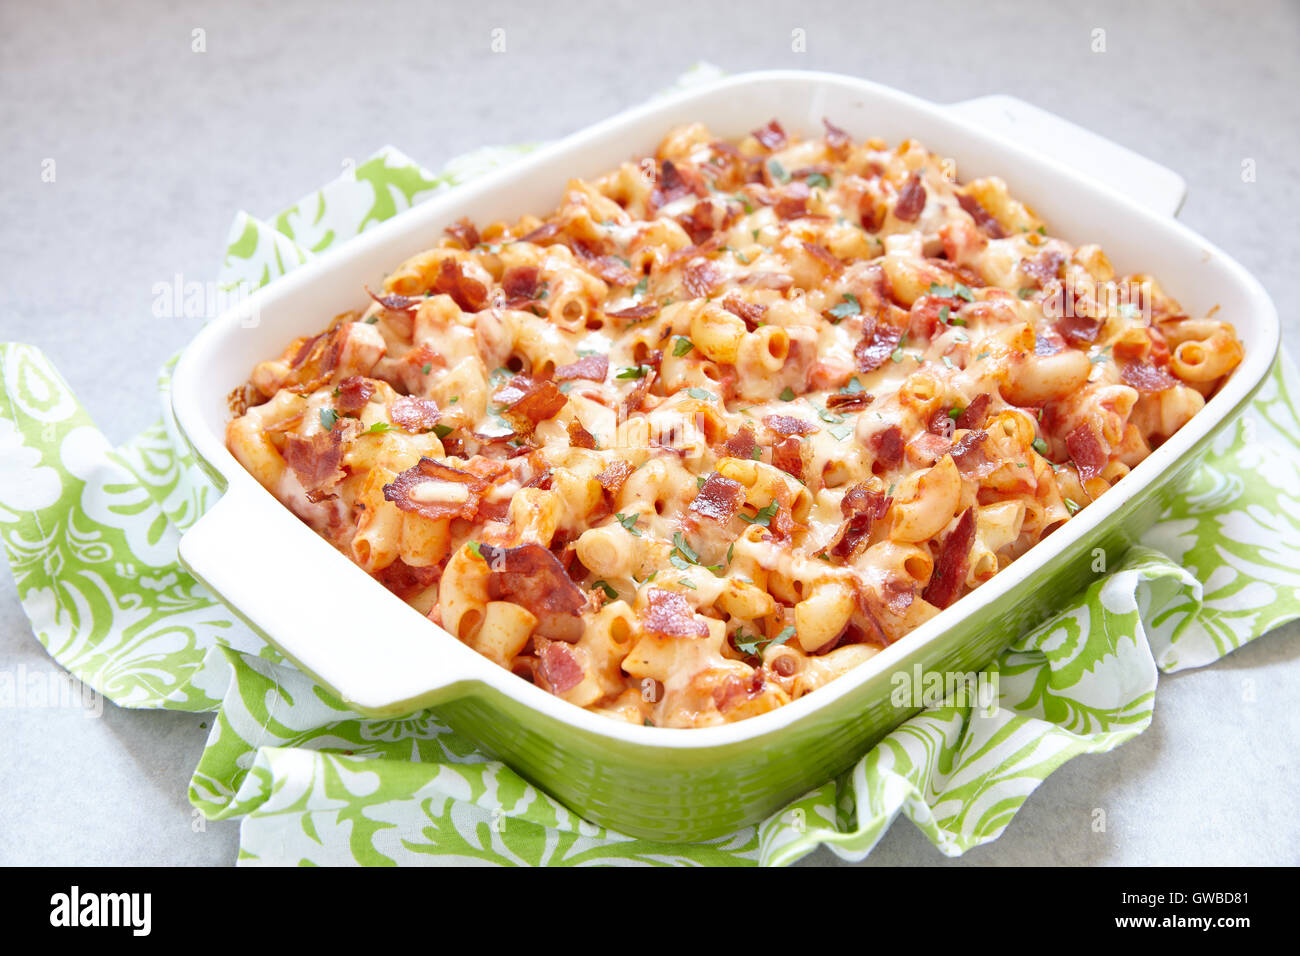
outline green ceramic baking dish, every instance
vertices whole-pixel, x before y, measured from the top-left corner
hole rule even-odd
[[[361,713],[387,717],[433,706],[443,720],[588,819],[634,836],[673,841],[709,839],[758,820],[849,766],[912,710],[891,704],[892,676],[915,667],[944,674],[979,670],[1016,636],[1061,605],[1091,578],[1098,547],[1115,558],[1156,518],[1213,439],[1247,404],[1271,368],[1280,339],[1276,311],[1261,286],[1234,261],[1173,219],[1184,192],[1181,180],[1165,169],[1018,101],[999,96],[944,107],[859,79],[818,73],[766,72],[739,76],[630,110],[406,212],[282,278],[204,329],[180,358],[173,381],[173,408],[182,433],[225,496],[182,537],[179,554],[187,567],[268,641]],[[571,706],[481,657],[400,601],[312,532],[245,472],[223,445],[229,391],[244,381],[253,365],[348,307],[358,306],[394,265],[432,244],[444,226],[466,215],[479,223],[552,208],[568,178],[592,176],[652,149],[670,126],[699,120],[724,137],[739,136],[775,117],[796,133],[817,134],[824,116],[858,137],[917,138],[939,154],[955,157],[961,177],[998,174],[1067,241],[1101,243],[1120,272],[1150,272],[1195,315],[1213,308],[1235,324],[1247,350],[1244,363],[1203,411],[1102,498],[989,582],[883,652],[821,690],[768,714],[723,727],[683,730],[630,726]]]

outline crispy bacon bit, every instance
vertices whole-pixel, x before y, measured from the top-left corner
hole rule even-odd
[[[885,468],[893,468],[900,464],[903,459],[904,445],[901,430],[897,425],[892,425],[887,428],[876,433],[870,440],[870,444],[875,455],[876,462]]]
[[[317,344],[327,333],[320,333],[320,334],[303,339],[297,350],[291,363],[291,367],[296,369],[303,365],[314,350]]]
[[[432,400],[411,396],[401,396],[394,401],[390,410],[390,418],[393,424],[409,432],[425,432],[434,428],[441,416],[439,408]]]
[[[884,605],[894,616],[901,616],[909,609],[915,598],[914,586],[909,578],[898,576],[890,576],[885,581],[881,590],[881,597]]]
[[[714,207],[711,200],[701,200],[685,215],[678,217],[678,221],[689,235],[693,244],[699,245],[709,239],[715,231],[714,212]]]
[[[335,399],[335,407],[341,414],[355,414],[362,410],[376,391],[376,386],[370,381],[360,376],[351,376],[341,381],[338,387],[338,394]]]
[[[951,416],[948,408],[938,408],[932,414],[927,424],[927,431],[934,435],[951,436],[956,427],[955,422]]]
[[[444,231],[453,239],[459,243],[465,250],[471,250],[481,242],[481,238],[474,224],[466,217],[446,227]]]
[[[858,208],[861,225],[865,231],[873,233],[877,232],[883,224],[885,215],[885,209],[871,193],[863,193],[859,199]]]
[[[825,140],[830,151],[838,158],[842,158],[852,144],[852,139],[848,133],[834,124],[828,118],[823,118],[822,122],[826,130]]]
[[[425,300],[421,297],[409,297],[404,295],[392,294],[382,296],[376,295],[367,285],[365,289],[368,295],[377,303],[387,310],[395,312],[402,312],[417,308]]]
[[[764,126],[753,131],[752,135],[769,151],[774,151],[783,147],[787,141],[787,136],[777,119],[773,119]]]
[[[652,304],[643,304],[633,306],[617,311],[604,313],[609,317],[632,321],[638,321],[654,315],[659,311],[659,306]]]
[[[501,279],[501,286],[507,298],[507,305],[511,307],[528,302],[536,300],[539,289],[540,269],[536,266],[513,266],[506,270]]]
[[[552,693],[557,695],[565,693],[580,684],[585,675],[582,667],[571,649],[566,643],[551,640],[543,645],[538,654],[537,674]]]
[[[1085,481],[1098,477],[1108,463],[1108,457],[1099,437],[1091,425],[1085,423],[1078,426],[1067,436],[1066,443],[1070,456],[1078,468],[1081,478]]]
[[[546,245],[554,242],[560,231],[559,223],[547,222],[521,237],[518,241],[541,245]]]
[[[778,291],[784,291],[790,288],[794,283],[793,277],[784,273],[760,272],[747,274],[739,280],[741,284],[757,289],[768,289]]]
[[[562,365],[556,368],[554,374],[555,380],[560,381],[579,379],[585,379],[597,382],[604,382],[608,372],[608,357],[603,354],[585,356],[573,363]]]
[[[780,436],[807,435],[817,431],[816,426],[802,419],[783,415],[768,415],[763,418],[763,423],[772,431]]]
[[[804,249],[826,269],[828,273],[834,274],[840,271],[844,265],[842,261],[822,245],[805,241],[801,243]]]
[[[517,434],[526,435],[531,434],[537,424],[554,416],[567,403],[567,398],[552,380],[535,381],[523,375],[517,375],[494,394],[494,400],[505,406],[501,414],[512,426]]]
[[[681,167],[669,160],[662,160],[655,188],[652,192],[648,202],[649,209],[652,214],[663,206],[693,193],[702,197],[707,195],[708,190],[701,176],[694,170],[687,167]]]
[[[976,523],[974,507],[969,507],[962,515],[953,531],[944,540],[932,577],[922,594],[923,599],[940,608],[946,608],[957,598],[965,581],[969,565],[969,553],[974,540]]]
[[[453,258],[449,256],[442,260],[439,273],[433,285],[433,292],[449,295],[464,312],[479,312],[488,305],[487,290],[481,282],[464,274],[460,264]]]
[[[723,525],[730,521],[739,511],[745,500],[745,490],[743,484],[714,472],[708,477],[689,507],[690,511],[697,515],[714,520]]]
[[[859,543],[869,534],[873,522],[884,517],[892,500],[861,483],[850,488],[841,501],[841,511],[845,521],[827,551],[833,556],[842,559],[848,559],[858,547]]]
[[[864,391],[837,393],[827,396],[826,405],[828,410],[843,411],[859,411],[866,408],[874,399],[873,395]]]
[[[593,449],[597,447],[594,436],[575,418],[567,425],[570,445],[577,448]]]
[[[523,487],[531,487],[540,488],[544,490],[549,490],[552,485],[552,472],[550,468],[544,468],[523,484]]]
[[[990,238],[995,239],[1005,238],[1006,234],[998,220],[994,217],[972,196],[959,193],[957,197],[959,206],[970,215],[979,229]]]
[[[744,459],[751,459],[757,446],[753,430],[748,425],[744,425],[728,439],[724,445],[725,450],[729,456]]]
[[[1034,350],[1036,355],[1042,356],[1053,355],[1063,350],[1067,346],[1064,339],[1057,331],[1049,329],[1039,332],[1036,336],[1035,346]]]
[[[588,605],[586,595],[567,574],[563,565],[553,553],[539,544],[527,543],[511,548],[479,543],[479,551],[489,567],[488,593],[491,600],[506,600],[524,607],[538,619],[536,633],[546,638],[574,643],[582,636],[581,613]]]
[[[639,411],[654,382],[657,378],[663,355],[662,350],[653,350],[639,364],[650,367],[644,376],[638,379],[621,404],[621,411],[624,421],[633,413]]]
[[[783,507],[778,504],[777,511],[769,521],[770,536],[779,540],[788,540],[793,536],[796,526],[792,516],[788,508]]]
[[[1097,319],[1084,315],[1078,314],[1076,310],[1070,308],[1056,323],[1056,329],[1066,342],[1075,347],[1086,347],[1096,340],[1101,328],[1102,323]]]
[[[1120,366],[1120,377],[1123,382],[1141,392],[1148,393],[1158,392],[1171,388],[1177,384],[1177,380],[1164,369],[1148,363],[1126,362]]]
[[[683,283],[688,295],[694,298],[704,298],[711,294],[714,290],[723,281],[724,276],[712,262],[706,259],[694,259],[686,265],[683,271]]]
[[[793,181],[779,191],[774,210],[779,219],[790,220],[804,217],[807,213],[807,202],[812,192],[805,182],[799,181]]]
[[[773,446],[772,455],[772,465],[798,480],[802,481],[804,469],[803,454],[803,442],[797,437],[793,435],[784,439]]]
[[[864,373],[872,372],[890,358],[899,345],[902,333],[900,329],[884,322],[874,321],[864,332],[863,338],[855,345],[854,356],[858,370]]]
[[[662,637],[681,638],[701,638],[709,636],[706,623],[696,615],[683,595],[677,592],[651,587],[646,592],[647,606],[638,613],[643,627],[648,632]]]
[[[383,488],[385,500],[392,502],[401,510],[418,514],[432,520],[453,517],[468,519],[474,518],[483,495],[490,484],[481,477],[427,457],[421,459],[416,465],[396,476],[392,482]]]
[[[730,312],[743,320],[750,331],[754,329],[767,311],[767,305],[748,302],[731,293],[724,300],[722,305],[725,310]]]
[[[969,478],[985,478],[997,468],[996,464],[988,460],[983,451],[983,444],[987,438],[987,433],[981,429],[968,432],[955,442],[948,451],[963,476]]]
[[[989,393],[980,393],[973,399],[956,420],[956,428],[961,429],[977,429],[982,427],[990,400]]]
[[[617,498],[625,481],[635,470],[634,466],[624,460],[619,459],[613,461],[601,472],[596,476],[596,480],[612,501]]]
[[[912,222],[917,220],[924,208],[927,198],[919,174],[913,172],[901,189],[893,210],[895,217],[902,221]]]
[[[638,280],[638,274],[632,271],[625,261],[614,255],[604,255],[586,262],[588,269],[608,284],[615,286],[626,286],[635,284]]]
[[[318,492],[332,486],[345,476],[341,467],[342,449],[339,433],[320,431],[306,437],[293,433],[286,434],[283,454],[286,462],[307,492]]]
[[[1058,278],[1062,266],[1065,260],[1061,252],[1054,248],[1046,248],[1034,258],[1022,259],[1020,265],[1021,270],[1035,281],[1039,288],[1045,288],[1047,283]]]
[[[443,570],[442,566],[437,564],[424,567],[408,565],[400,557],[374,575],[380,583],[404,600],[409,600],[440,580]]]

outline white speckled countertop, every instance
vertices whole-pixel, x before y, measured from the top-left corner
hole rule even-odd
[[[1289,1],[1049,4],[1025,2],[875,4],[750,0],[742,17],[698,1],[567,3],[563,17],[541,4],[380,2],[333,10],[327,3],[234,1],[211,11],[186,3],[120,2],[109,7],[13,1],[0,6],[0,336],[42,347],[116,444],[154,420],[154,371],[195,333],[198,320],[151,318],[155,282],[213,281],[234,211],[272,212],[338,174],[345,164],[389,142],[430,168],[479,145],[555,138],[645,99],[698,59],[727,69],[804,68],[857,74],[944,103],[996,92],[1016,95],[1175,169],[1190,185],[1181,218],[1253,270],[1279,304],[1289,348],[1300,332],[1290,301],[1300,217],[1300,6]],[[1294,864],[1300,861],[1300,712],[1290,698],[1300,680],[1300,624],[1274,632],[1211,668],[1161,679],[1153,725],[1143,736],[1106,756],[1080,757],[1047,779],[999,841],[971,852],[954,864]],[[72,709],[0,708],[0,864],[228,864],[235,860],[238,828],[230,822],[196,827],[185,789],[207,733],[205,717],[107,707],[97,718]],[[7,570],[0,572],[0,672],[54,668],[31,634]],[[866,865],[949,863],[903,819],[891,830]],[[506,53],[489,49],[495,29],[505,30]],[[56,162],[55,182],[41,181],[46,159]],[[192,51],[194,30],[202,30],[207,52]],[[1106,812],[1105,832],[1092,828],[1097,807]],[[803,30],[804,52],[791,49],[795,30]],[[805,863],[838,863],[824,850]]]

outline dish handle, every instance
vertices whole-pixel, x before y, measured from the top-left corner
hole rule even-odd
[[[262,637],[357,711],[375,717],[397,716],[468,694],[481,681],[474,677],[476,652],[437,628],[321,539],[319,547],[303,548],[304,527],[299,519],[260,487],[232,482],[225,495],[182,536],[178,550],[183,565]]]
[[[1126,148],[1017,98],[1001,94],[986,96],[951,104],[947,108],[964,119],[1033,151],[1043,154],[1080,174],[1099,181],[1159,215],[1176,216],[1186,196],[1186,183],[1179,174]]]

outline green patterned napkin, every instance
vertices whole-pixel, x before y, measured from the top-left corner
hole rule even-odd
[[[69,672],[122,706],[217,713],[190,787],[190,800],[210,819],[242,818],[240,862],[273,864],[514,863],[787,864],[824,844],[846,859],[861,860],[901,812],[948,856],[994,840],[1045,776],[1077,754],[1108,751],[1142,732],[1150,722],[1159,672],[1202,666],[1300,614],[1300,452],[1294,366],[1283,356],[1249,414],[1221,434],[1185,496],[1111,574],[1086,588],[1052,620],[1017,641],[990,669],[998,674],[996,706],[932,706],[900,726],[839,779],[827,782],[763,823],[707,844],[671,845],[631,839],[586,822],[442,725],[432,710],[394,721],[360,718],[265,645],[178,565],[178,536],[218,497],[176,437],[170,415],[168,370],[160,376],[164,420],[119,449],[111,448],[53,367],[34,347],[0,344],[0,530],[24,608],[41,643]],[[223,266],[226,288],[262,285],[441,189],[518,157],[526,148],[480,151],[434,175],[387,147],[355,170],[267,222],[239,214]]]

